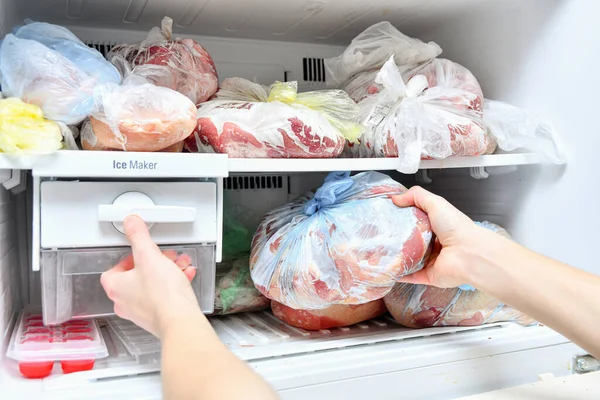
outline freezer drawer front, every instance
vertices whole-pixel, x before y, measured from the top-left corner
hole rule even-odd
[[[40,202],[41,224],[41,249],[117,246],[128,244],[118,220],[131,212],[151,220],[150,230],[153,240],[159,244],[217,243],[217,185],[214,181],[200,182],[85,182],[45,181],[41,184]]]

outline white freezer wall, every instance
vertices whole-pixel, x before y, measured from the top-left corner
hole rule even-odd
[[[469,176],[464,170],[432,172],[433,184],[425,185],[459,204],[468,214],[485,214],[500,222],[504,221],[519,242],[541,253],[595,273],[600,273],[595,246],[590,246],[600,223],[598,200],[600,193],[595,177],[600,146],[600,117],[598,95],[600,91],[600,31],[597,18],[600,13],[600,2],[583,0],[529,0],[525,1],[484,1],[485,5],[445,22],[422,36],[423,40],[436,40],[445,51],[441,55],[465,64],[478,78],[487,98],[500,99],[531,110],[551,123],[565,139],[571,157],[565,167],[547,166],[520,167],[516,174],[493,176],[486,181],[457,179],[457,175]]]
[[[10,333],[11,323],[16,312],[21,308],[20,287],[20,274],[22,270],[20,267],[21,258],[18,224],[17,213],[22,211],[25,207],[19,207],[17,202],[24,200],[18,198],[0,185],[0,340],[0,360],[4,355],[4,347]],[[10,171],[0,171],[0,175],[6,172],[10,173]]]

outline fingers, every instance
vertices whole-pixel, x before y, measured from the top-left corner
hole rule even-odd
[[[394,204],[399,207],[406,207],[415,206],[429,214],[437,204],[438,206],[440,201],[444,201],[441,197],[437,196],[430,192],[418,186],[411,187],[406,193],[391,197]]]
[[[197,269],[193,267],[188,267],[183,270],[183,271],[186,276],[190,282],[193,280],[196,275],[197,271]]]
[[[151,238],[150,234],[144,222],[139,216],[131,215],[126,218],[123,224],[126,236],[132,248],[133,255],[134,259],[138,261],[138,265],[140,260],[160,255],[160,250]]]
[[[115,286],[115,282],[119,280],[120,276],[124,273],[128,271],[122,262],[101,274],[100,281],[101,285],[107,294],[108,297],[112,300],[116,294]]]
[[[402,277],[398,282],[405,283],[415,284],[432,285],[429,278],[427,269],[422,269],[412,274],[410,274]]]
[[[115,268],[118,267],[122,268],[126,271],[128,271],[134,268],[135,264],[134,263],[133,255],[131,254],[130,254],[116,265]]]
[[[184,268],[192,265],[192,260],[190,256],[186,254],[180,254],[175,261],[176,265],[181,268]]]

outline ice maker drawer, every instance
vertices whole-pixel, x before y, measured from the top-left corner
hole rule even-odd
[[[132,213],[147,217],[152,221],[151,230],[152,237],[158,244],[217,243],[217,215],[218,211],[217,186],[214,181],[180,182],[93,182],[45,181],[40,183],[40,243],[42,249],[102,247],[128,245],[127,241],[116,218]]]
[[[92,248],[88,249],[52,250],[42,250],[42,300],[44,325],[56,325],[71,319],[78,319],[110,315],[114,313],[113,303],[106,295],[100,283],[100,275],[130,254],[130,248]],[[215,266],[215,245],[195,245],[179,246],[161,246],[161,251],[172,250],[178,254],[190,257],[190,264],[197,268],[197,274],[192,282],[192,286],[202,310],[206,313],[213,313],[214,304]]]

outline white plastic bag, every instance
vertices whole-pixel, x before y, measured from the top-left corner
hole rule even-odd
[[[186,141],[186,148],[192,152],[206,152],[227,153],[230,157],[243,158],[326,158],[338,156],[342,151],[347,140],[354,141],[365,129],[356,123],[358,107],[350,97],[342,90],[325,90],[297,93],[297,82],[276,82],[268,88],[241,78],[229,78],[224,81],[214,100],[202,104],[197,111],[198,122],[196,130]]]
[[[186,96],[173,90],[149,83],[143,78],[133,75],[125,79],[123,85],[103,85],[96,90],[95,100],[99,106],[97,111],[92,114],[90,120],[93,133],[97,141],[89,139],[89,131],[86,131],[86,139],[92,147],[132,151],[159,151],[181,142],[191,134],[196,125],[196,107]]]
[[[191,39],[185,39],[173,38],[172,31],[173,20],[166,16],[162,21],[161,27],[154,27],[149,33],[147,39],[140,43],[130,44],[121,44],[114,47],[108,55],[108,59],[119,68],[124,77],[132,73],[144,77],[156,85],[169,88],[183,94],[197,105],[209,99],[218,89],[218,78],[215,65],[209,53],[198,43]]]
[[[96,88],[103,84],[119,84],[121,79],[118,71],[95,50],[88,47],[67,30],[59,26],[43,23],[29,23],[6,36],[0,46],[0,72],[2,88],[6,95],[19,98],[42,109],[46,118],[63,122],[68,125],[76,125],[83,121],[95,108],[94,96]]]
[[[413,173],[417,171],[422,158],[431,158],[442,159],[452,155],[465,156],[479,155],[489,152],[489,141],[483,125],[482,112],[483,95],[477,81],[467,69],[448,60],[436,59],[405,83],[391,56],[376,76],[375,83],[378,87],[378,92],[368,96],[359,103],[360,115],[359,120],[368,130],[359,138],[360,144],[351,147],[352,154],[364,157],[399,157],[398,170],[404,173]]]
[[[356,37],[340,56],[324,60],[328,85],[332,87],[338,87],[349,78],[360,72],[379,69],[393,54],[396,63],[400,68],[401,74],[412,74],[441,54],[442,50],[435,42],[425,43],[418,39],[411,38],[403,34],[388,22],[380,22],[368,28]]]
[[[502,150],[509,151],[521,148],[536,152],[543,161],[558,164],[566,163],[566,151],[561,139],[552,127],[542,121],[528,111],[502,102],[485,99],[484,108],[484,122]]]

